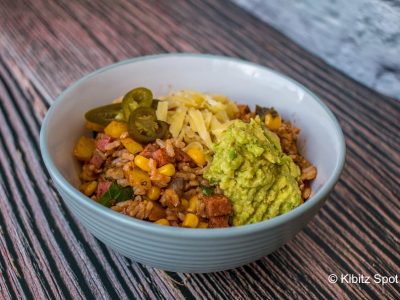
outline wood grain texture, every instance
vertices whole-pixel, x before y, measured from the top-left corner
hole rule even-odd
[[[229,2],[221,1],[94,1],[2,0],[0,4],[0,234],[0,299],[78,299],[85,298],[108,299],[182,299],[186,298],[209,299],[252,299],[303,298],[348,299],[365,298],[400,299],[400,284],[330,284],[327,279],[329,274],[395,275],[399,273],[400,189],[400,103],[380,95],[353,81],[304,50],[290,40]],[[201,52],[234,56],[265,65],[292,77],[319,95],[337,116],[344,131],[347,145],[346,165],[340,180],[327,202],[311,223],[289,243],[269,256],[241,268],[217,273],[196,275],[166,272],[140,265],[117,254],[91,236],[69,213],[55,189],[41,160],[38,143],[40,124],[49,106],[60,92],[83,75],[107,64],[131,57],[164,52]]]

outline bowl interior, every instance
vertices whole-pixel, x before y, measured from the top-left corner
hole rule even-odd
[[[331,114],[319,101],[315,96],[294,81],[266,68],[233,59],[212,56],[190,55],[165,55],[126,61],[100,70],[80,80],[62,94],[50,111],[44,132],[49,158],[64,178],[74,186],[79,185],[78,170],[78,165],[71,153],[74,145],[81,134],[90,134],[84,127],[84,113],[93,107],[110,103],[113,99],[122,95],[129,90],[138,86],[144,86],[150,88],[156,96],[166,95],[169,91],[183,89],[191,89],[211,93],[222,94],[239,103],[245,103],[254,108],[255,104],[266,106],[273,106],[282,114],[285,119],[290,120],[301,129],[300,139],[299,143],[303,153],[318,169],[318,175],[312,186],[314,195],[334,174],[334,169],[341,163],[342,141],[341,132]]]

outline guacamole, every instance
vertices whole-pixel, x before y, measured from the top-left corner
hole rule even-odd
[[[213,146],[215,154],[204,174],[204,178],[214,184],[218,184],[226,196],[231,200],[234,210],[233,225],[251,224],[277,216],[293,209],[302,203],[301,193],[297,182],[300,175],[300,170],[290,157],[283,153],[277,135],[265,128],[258,117],[248,123],[238,120],[233,123],[221,136],[217,143]]]

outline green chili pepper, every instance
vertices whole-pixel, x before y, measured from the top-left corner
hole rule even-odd
[[[139,87],[132,90],[125,94],[122,101],[122,107],[125,119],[128,120],[129,118],[130,113],[134,111],[136,108],[141,107],[152,107],[153,97],[152,91],[148,89],[143,87]]]
[[[145,143],[154,142],[158,138],[164,138],[168,130],[168,124],[162,121],[158,121],[156,117],[155,110],[149,107],[139,107],[131,113],[129,118],[128,125],[128,132],[134,140],[140,143]]]
[[[116,104],[112,104],[98,107],[88,111],[85,115],[86,120],[103,126],[107,126],[111,121],[115,119],[115,118],[121,110],[122,106],[121,107],[121,103],[114,103]]]

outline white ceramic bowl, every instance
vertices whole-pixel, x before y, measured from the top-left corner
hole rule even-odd
[[[345,154],[345,146],[342,132],[335,118],[328,108],[312,93],[303,86],[289,78],[267,68],[237,59],[207,55],[189,54],[170,54],[137,58],[118,63],[101,69],[80,79],[60,95],[48,112],[41,128],[40,143],[43,159],[60,194],[75,217],[97,238],[116,251],[139,262],[162,269],[183,272],[205,272],[218,271],[236,267],[258,259],[272,252],[289,240],[306,225],[309,220],[316,214],[337,181],[343,167]],[[79,184],[78,173],[78,165],[71,153],[74,145],[79,136],[85,133],[84,124],[84,113],[92,108],[109,102],[132,88],[139,86],[145,86],[151,89],[155,95],[163,95],[172,90],[190,89],[227,95],[230,99],[251,105],[274,106],[286,119],[290,120],[301,129],[300,145],[303,153],[318,169],[318,176],[312,184],[313,194],[305,203],[288,213],[269,220],[255,224],[223,229],[188,229],[161,226],[122,215],[102,206],[79,192],[75,187]]]

